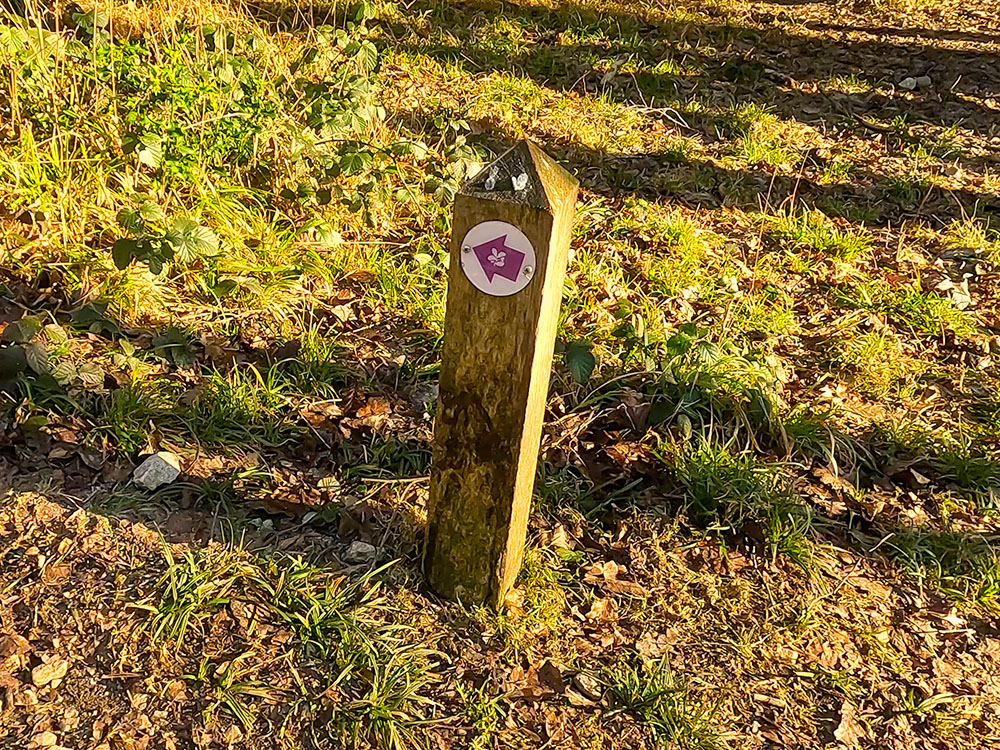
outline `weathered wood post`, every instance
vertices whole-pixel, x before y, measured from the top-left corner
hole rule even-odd
[[[462,187],[455,201],[445,331],[423,568],[430,584],[440,595],[470,603],[499,604],[515,580],[522,561],[527,521],[537,466],[542,425],[577,194],[577,181],[535,145],[525,141],[512,148]]]

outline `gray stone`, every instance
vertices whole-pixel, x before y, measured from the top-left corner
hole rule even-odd
[[[924,75],[916,78],[916,84],[918,88],[924,88],[930,86],[932,83],[932,79],[928,76]]]
[[[918,85],[916,78],[911,77],[907,77],[902,80],[898,84],[900,89],[907,91],[912,91],[916,89]]]
[[[177,479],[180,473],[180,465],[178,457],[168,451],[161,451],[145,459],[135,470],[133,474],[133,480],[139,486],[149,490],[154,490]]]
[[[439,387],[437,383],[420,383],[415,386],[410,397],[410,405],[412,410],[419,415],[423,415],[431,412],[438,399]]]
[[[345,561],[350,564],[369,564],[374,561],[377,555],[377,548],[368,543],[360,541],[354,541],[348,547],[343,556]]]

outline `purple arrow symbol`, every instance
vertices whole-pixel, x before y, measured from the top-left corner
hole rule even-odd
[[[499,275],[511,281],[516,281],[520,272],[526,256],[521,252],[506,245],[507,234],[505,234],[474,247],[473,250],[489,282],[493,281],[494,276]]]

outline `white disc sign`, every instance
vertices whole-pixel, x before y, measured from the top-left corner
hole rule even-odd
[[[525,234],[515,226],[501,221],[486,221],[475,226],[468,231],[462,243],[460,258],[461,266],[467,278],[478,290],[493,296],[510,296],[523,290],[532,279],[536,270],[534,249]]]

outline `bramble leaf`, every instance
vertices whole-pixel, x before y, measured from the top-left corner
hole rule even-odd
[[[163,160],[163,139],[157,135],[151,134],[144,134],[138,137],[138,142],[140,147],[137,151],[138,160],[153,169],[158,168]]]
[[[20,320],[11,323],[7,325],[3,332],[3,337],[15,343],[26,343],[32,340],[37,333],[41,330],[42,326],[40,319],[35,316],[23,316]]]
[[[181,261],[190,262],[201,256],[214,255],[218,250],[218,238],[212,230],[190,219],[184,218],[178,218],[173,223],[164,236],[176,255]]]
[[[596,366],[596,358],[592,352],[592,343],[585,341],[580,340],[570,343],[565,354],[565,362],[574,380],[582,384],[589,380]]]
[[[112,257],[116,267],[121,270],[127,268],[136,255],[138,248],[138,241],[127,238],[123,238],[116,241],[112,247]]]

